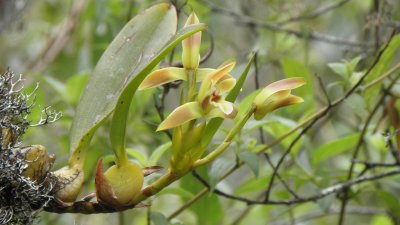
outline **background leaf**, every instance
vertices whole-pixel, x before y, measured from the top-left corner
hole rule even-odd
[[[224,212],[219,200],[215,194],[211,193],[202,197],[188,208],[196,215],[197,220],[197,224],[208,225],[218,225],[224,217]],[[181,179],[181,187],[187,190],[193,194],[196,194],[205,187],[190,174],[189,174]],[[206,168],[201,166],[200,168],[196,170],[202,177],[208,180]],[[190,199],[185,198],[181,198],[185,201],[187,201]]]
[[[328,158],[333,156],[344,152],[355,147],[356,143],[360,136],[360,134],[359,133],[355,133],[341,138],[338,138],[319,147],[312,153],[312,162],[314,165],[319,163],[324,160],[328,159]]]

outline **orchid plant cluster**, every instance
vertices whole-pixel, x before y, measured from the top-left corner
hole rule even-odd
[[[182,58],[183,68],[169,67],[157,70],[148,75],[139,88],[141,90],[152,88],[171,82],[178,80],[182,80],[186,82],[186,92],[182,92],[181,99],[181,105],[171,112],[169,116],[160,124],[157,130],[173,129],[172,147],[171,170],[178,173],[182,172],[186,172],[194,167],[207,162],[212,153],[203,159],[199,158],[204,154],[208,143],[202,143],[202,140],[208,120],[217,117],[228,119],[235,119],[238,111],[237,106],[233,103],[225,99],[226,95],[236,86],[236,79],[229,74],[235,66],[235,61],[228,61],[222,64],[217,69],[209,68],[199,68],[200,55],[199,53],[201,42],[201,31],[184,40],[182,44]],[[262,119],[266,114],[278,108],[303,102],[302,98],[290,94],[291,90],[303,85],[305,81],[301,78],[292,78],[290,79],[282,80],[269,85],[260,92],[254,100],[253,104],[247,114],[243,118],[239,118],[236,126],[228,136],[233,136],[240,130],[250,116],[254,113],[254,118],[258,120]],[[185,26],[199,23],[199,20],[194,12],[187,19]]]
[[[236,118],[238,109],[234,103],[225,99],[226,95],[236,86],[236,80],[230,73],[235,65],[235,61],[227,61],[215,69],[199,67],[200,59],[201,31],[187,38],[182,43],[182,60],[183,68],[173,67],[162,68],[149,73],[140,85],[138,90],[144,90],[161,86],[174,81],[180,80],[184,81],[180,101],[181,105],[171,112],[163,122],[158,126],[157,131],[172,130],[172,142],[170,162],[170,167],[166,174],[153,183],[143,189],[144,176],[159,170],[148,168],[142,169],[133,162],[129,161],[125,151],[116,152],[116,164],[103,173],[102,162],[98,163],[95,182],[97,199],[104,204],[115,207],[123,207],[129,205],[136,205],[148,197],[153,195],[195,168],[210,162],[225,151],[231,143],[233,138],[243,127],[252,114],[256,120],[260,120],[267,114],[281,107],[301,103],[303,99],[291,94],[291,90],[301,86],[306,82],[301,78],[290,78],[273,83],[264,88],[255,98],[251,107],[242,118]],[[212,118],[234,119],[238,121],[222,143],[212,152],[204,156],[211,139],[204,139],[207,125]],[[199,24],[199,20],[194,12],[186,20],[185,26]]]

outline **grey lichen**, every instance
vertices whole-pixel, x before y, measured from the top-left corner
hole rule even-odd
[[[41,179],[37,179],[23,175],[27,170],[30,165],[37,165],[31,161],[27,161],[26,149],[33,148],[38,146],[21,147],[20,141],[22,136],[30,124],[27,117],[33,104],[29,102],[34,93],[28,94],[24,93],[23,87],[21,84],[21,77],[16,78],[12,72],[8,71],[0,75],[0,126],[1,130],[0,163],[0,224],[32,224],[41,210],[47,203],[53,199],[52,190],[55,184],[55,177],[53,179],[46,166],[46,172]],[[51,161],[49,168],[53,165]],[[42,160],[36,158],[32,160]]]

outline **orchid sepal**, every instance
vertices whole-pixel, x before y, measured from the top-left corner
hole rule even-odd
[[[179,126],[189,121],[203,117],[203,112],[199,103],[197,102],[189,102],[182,105],[177,108],[172,112],[170,114],[159,126],[157,129],[157,131],[165,130]]]
[[[159,69],[152,72],[143,80],[139,87],[139,90],[143,90],[163,85],[164,84],[179,80],[187,80],[187,75],[186,70],[182,68],[171,67],[167,67],[165,68]]]

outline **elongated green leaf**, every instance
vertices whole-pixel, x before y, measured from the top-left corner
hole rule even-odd
[[[267,186],[271,176],[269,174],[268,176],[256,178],[251,178],[245,182],[244,183],[244,184],[237,188],[234,193],[235,195],[239,195],[247,193],[254,193],[260,190],[265,190]]]
[[[391,64],[395,55],[395,54],[400,47],[400,35],[395,35],[392,39],[383,53],[379,61],[375,66],[374,68],[367,77],[365,81],[367,83],[375,79],[385,71]],[[380,89],[380,85],[376,85],[371,88],[370,88],[364,93],[368,104],[370,105],[375,98]]]
[[[235,86],[230,92],[225,99],[230,102],[234,102],[238,96],[241,90],[246,79],[251,66],[254,60],[256,53],[253,53],[245,68],[237,81],[237,82]],[[223,120],[222,118],[213,118],[208,124],[206,128],[205,136],[203,139],[204,143],[209,143],[221,124],[222,124]]]
[[[359,133],[355,133],[357,134],[353,134],[340,138],[328,143],[321,146],[314,151],[312,155],[312,163],[315,165],[324,160],[334,155],[335,155],[339,154],[355,146],[357,141],[359,137]]]
[[[127,154],[137,160],[141,165],[141,166],[145,167],[149,166],[148,160],[146,156],[146,155],[139,151],[131,148],[127,148],[126,150]]]
[[[161,195],[170,194],[179,196],[185,198],[189,199],[193,197],[193,194],[189,192],[182,188],[177,187],[175,188],[166,188],[159,192],[158,195],[158,196]]]
[[[196,215],[197,219],[197,224],[206,225],[217,225],[221,224],[222,220],[224,217],[224,211],[220,202],[218,198],[213,192],[202,197],[193,203],[188,209],[192,211]],[[182,188],[188,191],[194,195],[203,190],[204,186],[198,181],[190,174],[188,174],[182,178],[180,184]],[[200,167],[196,169],[199,174],[208,181],[207,171],[207,167]],[[181,198],[185,201],[191,200],[182,196]]]
[[[213,163],[209,171],[210,183],[209,181],[210,187],[210,192],[212,192],[217,184],[226,172],[227,171],[233,167],[234,167],[235,163],[235,160],[226,159],[222,158],[217,158]]]
[[[300,96],[312,95],[313,90],[313,78],[312,74],[305,64],[291,58],[284,58],[281,60],[282,68],[286,78],[299,77],[299,76],[304,78],[307,84],[307,85],[304,86],[297,89],[296,88],[296,93]]]
[[[105,51],[96,66],[91,76],[87,87],[78,105],[71,129],[70,140],[70,150],[73,152],[79,149],[83,150],[89,142],[91,137],[96,129],[109,115],[117,105],[117,101],[121,93],[134,76],[151,62],[157,52],[159,52],[174,34],[177,26],[176,15],[175,8],[167,4],[158,4],[146,10],[129,21],[115,38]]]
[[[259,160],[258,155],[252,152],[242,152],[238,154],[238,156],[251,170],[255,176],[257,178],[259,174]]]
[[[153,166],[158,164],[159,160],[164,153],[171,147],[172,143],[170,141],[156,148],[151,155],[149,161],[150,165]]]
[[[168,225],[169,223],[167,218],[162,214],[158,212],[151,212],[151,217],[150,215],[152,222],[153,220],[154,225]]]

